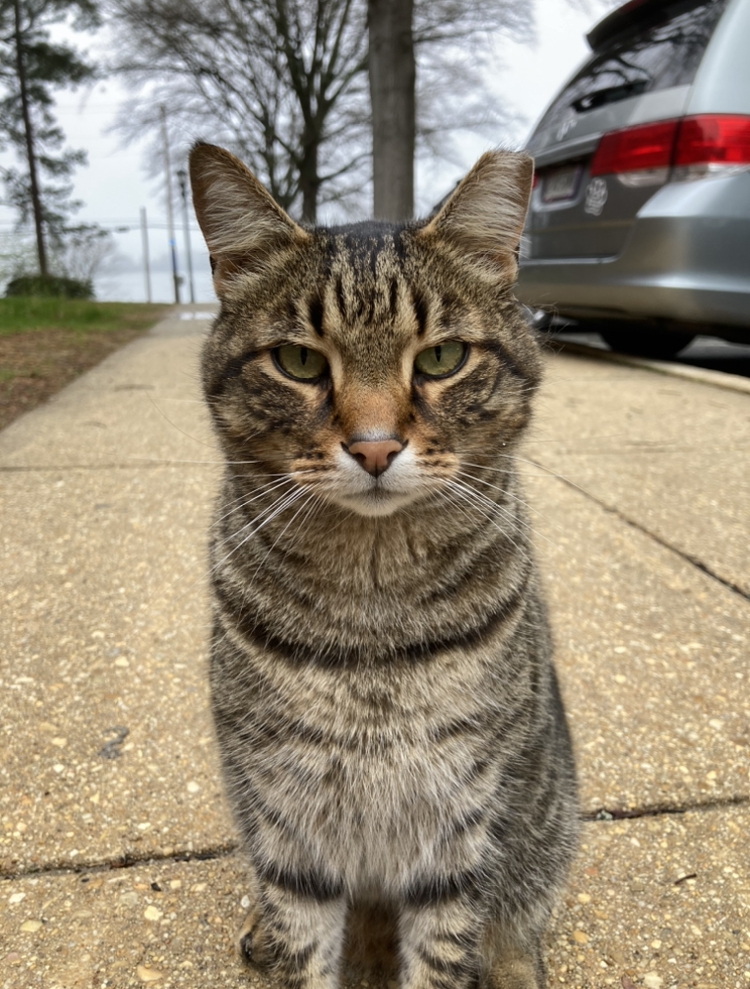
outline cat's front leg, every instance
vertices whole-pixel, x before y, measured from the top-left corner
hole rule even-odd
[[[255,892],[256,898],[244,921],[239,938],[240,953],[246,963],[276,976],[287,989],[337,989],[346,917],[346,902],[343,895],[333,896],[328,893],[317,895],[308,883],[294,881],[293,876],[284,876],[284,883],[258,880]]]
[[[479,946],[483,924],[482,910],[476,898],[469,896],[426,896],[412,897],[400,907],[399,930],[401,961],[401,989],[472,989],[478,984],[479,968]]]
[[[444,897],[402,907],[399,928],[401,944],[401,989],[537,989],[543,989],[545,983],[544,966],[538,941],[534,936],[521,937],[515,930],[510,934],[494,921],[488,922],[483,906],[477,897]]]

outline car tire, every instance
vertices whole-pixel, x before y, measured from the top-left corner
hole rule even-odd
[[[620,326],[598,327],[599,334],[612,350],[626,354],[658,359],[666,359],[673,358],[693,341],[695,335],[688,332],[667,330],[649,325],[627,324]]]

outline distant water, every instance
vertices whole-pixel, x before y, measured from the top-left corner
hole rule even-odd
[[[145,279],[144,274],[136,271],[116,272],[111,272],[95,277],[94,284],[96,298],[103,301],[147,302]],[[175,302],[172,274],[167,271],[151,271],[151,302],[170,303]],[[195,301],[200,303],[216,301],[209,270],[194,273]],[[189,286],[184,282],[180,288],[180,301],[185,304],[190,302]]]

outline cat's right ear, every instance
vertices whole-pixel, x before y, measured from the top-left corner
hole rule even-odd
[[[209,250],[215,289],[219,297],[241,273],[261,274],[269,258],[280,250],[303,244],[310,236],[290,218],[243,163],[224,149],[200,141],[192,149],[189,162],[192,195],[195,212]]]

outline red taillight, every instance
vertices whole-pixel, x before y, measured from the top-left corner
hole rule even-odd
[[[602,137],[592,160],[590,175],[614,174],[666,167],[711,164],[750,164],[750,117],[729,115],[699,115],[690,117],[633,127],[606,134]]]
[[[722,115],[698,115],[681,120],[673,164],[677,166],[708,164],[715,163],[729,165],[750,163],[750,117]]]
[[[634,127],[605,134],[601,139],[593,158],[590,172],[591,176],[618,173],[643,169],[667,167],[671,164],[678,124],[677,119]]]

